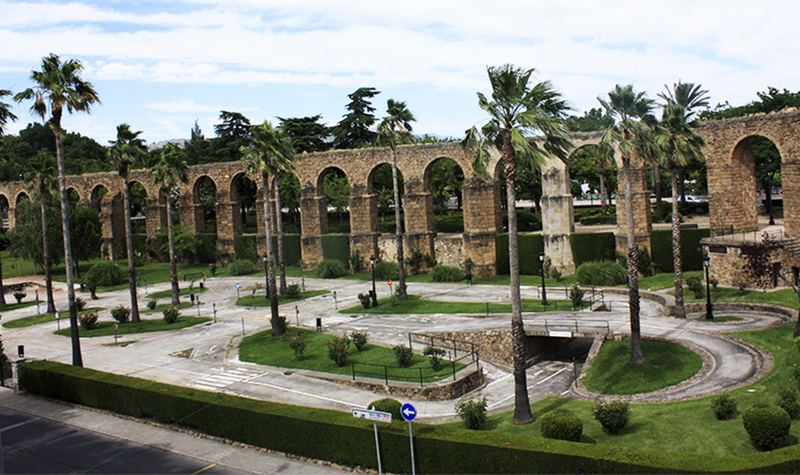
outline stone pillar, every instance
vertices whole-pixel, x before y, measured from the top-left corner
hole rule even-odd
[[[636,157],[632,157],[631,164],[633,211],[633,219],[635,230],[635,242],[639,248],[651,250],[650,235],[651,227],[650,192],[647,186],[646,170],[643,161]],[[618,173],[618,190],[616,198],[616,211],[617,219],[616,244],[617,252],[627,256],[628,244],[627,218],[625,210],[625,184],[627,180],[623,167],[620,165]]]
[[[101,226],[102,246],[103,258],[114,260],[126,259],[125,244],[126,240],[125,235],[125,227],[124,210],[122,194],[120,193],[112,198],[109,194],[101,200],[100,206]]]
[[[317,197],[316,190],[313,186],[307,186],[302,188],[300,201],[301,219],[301,245],[302,263],[303,269],[308,270],[315,268],[316,264],[322,260],[323,256],[321,242],[321,235],[327,231],[327,203],[324,197]]]
[[[435,258],[434,240],[436,236],[434,221],[434,207],[431,193],[422,189],[422,182],[415,180],[404,183],[406,192],[403,201],[405,236],[405,242],[408,249],[404,252],[407,258],[412,251],[416,250]]]
[[[800,239],[800,163],[787,161],[795,157],[782,157],[781,176],[782,174],[784,213],[784,227],[787,233],[794,239]]]
[[[499,199],[495,183],[483,181],[473,178],[462,186],[464,221],[463,246],[463,257],[471,259],[474,265],[473,272],[473,278],[491,277],[497,274],[496,251],[496,234],[499,229],[497,225],[497,206]]]
[[[157,238],[161,228],[162,222],[162,209],[158,197],[148,197],[146,203],[145,215],[146,219],[146,249],[157,254],[159,253]]]
[[[706,136],[708,146],[703,149],[707,162],[708,183],[710,198],[710,227],[712,236],[743,231],[752,231],[757,229],[757,203],[754,155],[747,141],[740,142],[731,153],[730,148],[713,136]]]
[[[239,204],[230,199],[230,195],[227,190],[223,190],[217,195],[216,216],[216,231],[217,237],[216,246],[219,251],[233,253],[234,251],[234,238],[237,221],[239,226],[239,230],[241,233],[241,224]]]
[[[7,228],[5,223],[3,223],[3,227],[7,229],[7,230],[11,230],[15,229],[16,225],[16,213],[14,207],[10,207],[6,209],[7,213]]]
[[[363,263],[369,263],[369,256],[379,257],[378,248],[378,221],[377,198],[374,193],[368,193],[364,186],[354,184],[351,188],[349,201],[351,230],[350,237],[350,247],[351,253],[358,252]]]
[[[180,214],[180,221],[182,226],[190,233],[197,233],[197,215],[196,208],[200,206],[200,222],[203,223],[202,210],[202,205],[195,204],[192,190],[190,187],[182,197],[180,209],[176,211]]]
[[[559,268],[564,275],[575,274],[575,265],[571,248],[570,235],[574,230],[574,221],[573,198],[570,188],[569,170],[564,162],[557,158],[552,158],[542,169],[542,216],[544,253],[549,258],[552,268]]]

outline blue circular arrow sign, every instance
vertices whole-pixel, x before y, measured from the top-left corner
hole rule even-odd
[[[417,415],[417,411],[413,405],[408,403],[406,403],[401,406],[401,414],[403,418],[407,421],[411,422],[415,419]]]

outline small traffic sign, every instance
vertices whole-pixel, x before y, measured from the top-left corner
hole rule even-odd
[[[413,405],[408,403],[406,403],[401,406],[401,414],[404,419],[409,422],[413,421],[417,415],[417,411]]]
[[[392,285],[392,281],[390,280],[387,281],[388,286],[391,286]]]
[[[235,286],[235,288],[240,289],[241,287],[240,283],[236,283]]]
[[[353,409],[352,413],[355,418],[388,423],[391,423],[392,419],[391,413],[387,412],[370,410],[365,410]]]

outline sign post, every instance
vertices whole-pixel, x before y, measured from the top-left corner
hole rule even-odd
[[[393,295],[392,290],[392,281],[388,279],[387,284],[389,288],[389,291],[390,297]]]
[[[355,418],[368,420],[372,420],[374,428],[376,447],[378,461],[379,475],[382,475],[382,466],[381,459],[377,426],[377,421],[389,423],[393,420],[390,412],[377,411],[372,408],[369,410],[352,409],[352,413]]]
[[[417,417],[417,411],[413,405],[409,403],[406,403],[401,406],[401,414],[404,419],[409,422],[409,431],[410,443],[411,457],[412,475],[416,474],[415,470],[414,447],[413,440],[413,436],[412,421]]]

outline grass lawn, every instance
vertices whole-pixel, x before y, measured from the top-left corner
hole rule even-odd
[[[117,334],[120,335],[163,331],[176,330],[211,321],[213,319],[206,317],[202,317],[180,316],[177,322],[172,324],[168,324],[162,319],[143,320],[138,323],[134,323],[118,324]],[[89,330],[83,328],[79,328],[79,335],[84,338],[89,337],[113,336],[115,332],[114,328],[115,322],[103,321],[97,324],[96,328]],[[55,332],[57,334],[63,336],[70,336],[70,329],[66,328]]]
[[[737,289],[716,287],[716,289],[712,288],[711,293],[712,302],[723,301],[765,303],[779,305],[789,308],[798,309],[798,297],[792,289],[785,289],[767,292],[756,290],[749,290],[741,291]],[[685,301],[690,302],[706,302],[705,296],[698,298],[694,297],[693,293],[685,289],[684,292]]]
[[[167,289],[169,290],[160,291],[147,294],[146,298],[154,299],[165,298],[172,298],[172,289]],[[205,287],[201,288],[199,287],[187,288],[179,288],[179,296],[201,293],[209,290]]]
[[[404,301],[396,300],[396,304],[392,304],[390,298],[379,299],[379,306],[366,309],[365,313],[372,314],[433,314],[437,313],[448,314],[461,313],[484,314],[511,313],[511,304],[484,303],[480,302],[448,302],[424,300],[419,296],[409,295],[408,300]],[[572,308],[571,302],[548,300],[548,308],[543,307],[538,299],[522,300],[522,312],[540,312],[558,310],[567,310]],[[338,311],[339,313],[354,314],[362,312],[362,307],[359,305]],[[580,309],[588,307],[589,303],[585,301]]]
[[[631,364],[629,360],[631,344],[629,340],[618,341],[606,340],[583,381],[588,390],[604,394],[626,395],[653,391],[676,384],[690,377],[699,371],[702,366],[702,357],[680,344],[662,341],[642,340],[643,351],[646,356],[645,361],[639,364]]]
[[[21,328],[47,322],[55,321],[56,319],[54,313],[47,313],[45,314],[35,315],[13,320],[3,323],[3,327],[8,328]],[[79,316],[88,312],[91,311],[99,312],[105,310],[105,308],[99,307],[90,307],[78,312]],[[69,326],[69,311],[67,310],[59,312],[59,319],[65,322]]]
[[[162,304],[158,304],[154,309],[150,309],[146,306],[140,307],[140,313],[160,313],[169,308],[173,306],[171,303],[164,303]],[[183,301],[176,307],[179,309],[183,309],[192,308],[195,306],[191,302]]]
[[[250,295],[244,297],[240,297],[236,302],[236,306],[253,307],[254,298]],[[267,307],[271,304],[265,295],[255,295],[255,307]],[[285,296],[283,297],[279,297],[278,302],[279,305],[291,302],[303,300],[303,296],[297,297],[291,297]],[[331,291],[325,290],[319,290],[315,291],[305,291],[305,298],[310,298],[329,293]]]
[[[338,367],[328,356],[327,343],[334,340],[335,336],[305,330],[287,329],[291,331],[300,331],[305,335],[306,347],[303,359],[298,361],[285,338],[272,338],[269,330],[245,337],[239,347],[239,356],[241,360],[269,366],[303,369],[339,374],[352,374],[351,362],[384,365],[389,366],[389,379],[419,381],[420,368],[423,368],[423,380],[428,381],[440,380],[452,375],[452,364],[443,360],[443,368],[434,372],[427,357],[417,354],[413,354],[412,365],[408,368],[399,368],[392,349],[368,343],[359,353],[351,343],[349,348],[348,363],[342,367]],[[363,366],[356,369],[360,371],[379,371],[383,376],[383,368],[367,368]],[[462,369],[464,365],[456,362],[456,371]]]
[[[8,303],[4,305],[0,305],[0,312],[6,311],[10,311],[31,306],[36,304],[36,300],[32,301],[24,301],[20,303]],[[45,300],[40,300],[40,304],[44,304],[46,309],[47,301]]]

